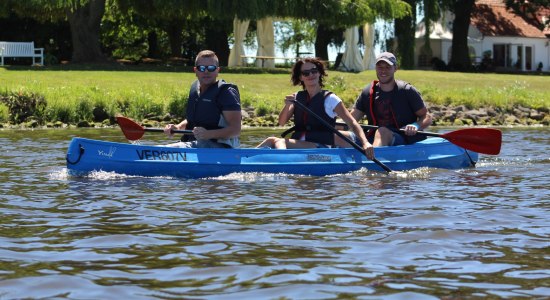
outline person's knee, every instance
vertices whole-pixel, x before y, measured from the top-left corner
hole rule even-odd
[[[282,138],[276,138],[275,136],[273,144],[276,149],[286,149],[286,140]]]
[[[350,147],[351,145],[345,140],[336,134],[334,134],[334,142],[335,146],[342,147]],[[350,140],[358,144],[358,139],[354,133],[349,131],[340,131],[342,134],[343,135]]]
[[[389,146],[393,138],[393,132],[389,129],[385,127],[380,127],[376,132],[375,137],[375,141],[374,146]]]
[[[277,139],[278,138],[273,136],[271,137],[266,138],[266,142],[272,143],[272,144],[276,142]]]
[[[384,136],[387,135],[391,135],[392,133],[392,131],[386,127],[380,127],[377,131],[380,135]]]
[[[265,139],[256,147],[258,148],[262,148],[266,147],[270,148],[274,147],[275,143],[277,139],[277,137],[269,137]]]

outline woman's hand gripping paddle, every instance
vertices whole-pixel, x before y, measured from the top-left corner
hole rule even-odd
[[[292,101],[303,109],[310,115],[314,117],[328,129],[351,145],[354,148],[366,156],[366,154],[364,150],[357,144],[344,135],[338,130],[332,126],[319,116],[316,114],[303,104],[298,101],[294,100]],[[383,169],[388,172],[392,172],[392,170],[384,164],[377,159],[373,157],[372,160],[374,162]]]

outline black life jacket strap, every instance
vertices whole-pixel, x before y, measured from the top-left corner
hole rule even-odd
[[[295,131],[296,127],[297,126],[292,126],[292,127],[284,131],[281,135],[282,139],[283,138],[290,133],[294,131]]]

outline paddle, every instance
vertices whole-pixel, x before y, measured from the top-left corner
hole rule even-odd
[[[366,154],[362,148],[354,142],[344,135],[338,130],[332,126],[327,122],[304,105],[296,100],[292,100],[292,101],[303,109],[309,114],[314,117],[328,129],[337,135],[348,143],[361,153],[366,156]],[[384,164],[374,157],[373,156],[372,161],[374,162],[383,169],[388,172],[391,172],[392,170]]]
[[[134,121],[128,118],[121,116],[117,116],[116,119],[123,133],[128,140],[133,141],[141,139],[145,132],[164,132],[164,129],[160,128],[145,128]],[[172,130],[172,133],[179,133],[192,135],[193,134],[192,130]]]
[[[427,136],[444,138],[452,143],[465,149],[480,153],[494,155],[498,155],[500,152],[502,141],[502,133],[500,130],[487,128],[466,128],[442,134],[420,131],[416,133]],[[365,129],[376,129],[380,126],[368,125],[360,125]],[[346,126],[346,123],[337,123],[337,125]],[[400,131],[404,131],[402,128]]]

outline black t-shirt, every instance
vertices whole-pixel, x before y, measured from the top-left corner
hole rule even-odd
[[[391,107],[391,99],[393,92],[386,92],[380,91],[375,99],[374,104],[375,115],[377,116],[378,124],[380,126],[384,126],[389,127],[394,126],[394,124]]]

